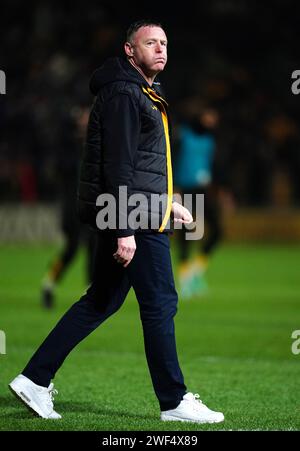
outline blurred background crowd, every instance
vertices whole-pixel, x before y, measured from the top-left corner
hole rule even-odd
[[[300,96],[293,95],[291,89],[293,71],[299,69],[298,48],[299,28],[295,2],[291,0],[270,2],[221,0],[191,2],[175,7],[167,3],[146,6],[137,2],[122,3],[105,1],[72,2],[63,0],[59,2],[46,0],[24,2],[12,0],[1,2],[1,24],[0,69],[5,70],[7,81],[7,94],[0,97],[0,202],[32,203],[56,201],[60,191],[60,183],[75,175],[84,137],[89,108],[93,100],[88,87],[90,75],[107,57],[121,54],[126,30],[131,21],[141,18],[153,18],[161,22],[165,28],[169,39],[169,64],[160,78],[171,106],[175,140],[180,123],[191,122],[206,107],[218,114],[218,123],[214,131],[218,149],[220,173],[224,174],[238,204],[242,206],[269,207],[297,206],[300,202],[300,185],[298,179],[300,164],[299,140]]]

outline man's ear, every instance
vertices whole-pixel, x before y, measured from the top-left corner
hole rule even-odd
[[[128,42],[127,41],[124,45],[124,49],[126,54],[128,57],[132,57],[134,53],[134,51],[132,45]]]

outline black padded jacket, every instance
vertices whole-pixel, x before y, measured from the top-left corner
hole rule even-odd
[[[127,236],[142,231],[143,227],[161,232],[169,231],[172,196],[172,172],[167,103],[161,95],[158,83],[150,87],[140,73],[124,58],[109,58],[92,76],[89,87],[95,98],[90,114],[85,148],[81,164],[78,194],[78,208],[81,221],[96,227],[96,219],[100,211],[104,212],[104,205],[95,205],[99,194],[107,193],[115,197],[117,210],[116,233],[118,237]],[[128,198],[135,194],[143,194],[146,202],[133,203],[128,208]],[[135,206],[139,206],[139,213],[133,226],[126,221]],[[119,186],[127,187],[127,199],[119,199]],[[145,226],[141,226],[141,216],[144,221]],[[156,201],[160,195],[160,202]],[[135,200],[134,196],[130,199]]]

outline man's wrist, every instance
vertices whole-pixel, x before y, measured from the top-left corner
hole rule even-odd
[[[172,196],[172,204],[176,203],[181,205],[182,203],[182,197],[180,193],[174,193]]]
[[[123,229],[125,230],[119,229],[121,230],[116,230],[116,236],[117,238],[121,238],[126,237],[133,236],[135,235],[135,231],[131,229]]]

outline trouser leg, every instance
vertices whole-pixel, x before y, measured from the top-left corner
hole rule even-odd
[[[74,192],[73,185],[70,192],[66,191],[63,195],[62,206],[62,215],[61,226],[64,237],[64,244],[59,256],[53,264],[50,270],[50,277],[55,282],[59,282],[63,277],[66,271],[73,260],[79,248],[80,236],[80,224],[77,215],[75,197],[76,189]]]
[[[204,242],[203,249],[203,253],[207,255],[211,254],[222,239],[222,232],[221,215],[220,208],[218,204],[218,201],[213,195],[209,194],[206,201],[204,213],[205,224],[208,225],[208,235]]]
[[[128,267],[129,279],[135,291],[140,307],[140,314],[143,327],[145,350],[148,364],[155,392],[159,401],[161,410],[168,410],[177,407],[186,391],[182,373],[178,361],[175,339],[174,323],[173,319],[176,313],[178,300],[173,277],[169,245],[169,239],[166,234],[152,233],[136,234],[136,242],[137,248],[134,258]]]
[[[93,281],[86,294],[68,310],[51,332],[30,360],[24,369],[22,374],[29,378],[37,384],[48,387],[51,380],[67,356],[76,345],[86,337],[94,330],[106,319],[121,307],[130,288],[130,284],[126,270],[114,260],[112,255],[116,250],[117,242],[113,235],[108,232],[99,235],[95,264],[94,269]]]
[[[183,227],[182,229],[178,231],[179,245],[179,258],[181,263],[187,261],[189,257],[190,244],[190,240],[186,240],[186,229]]]

